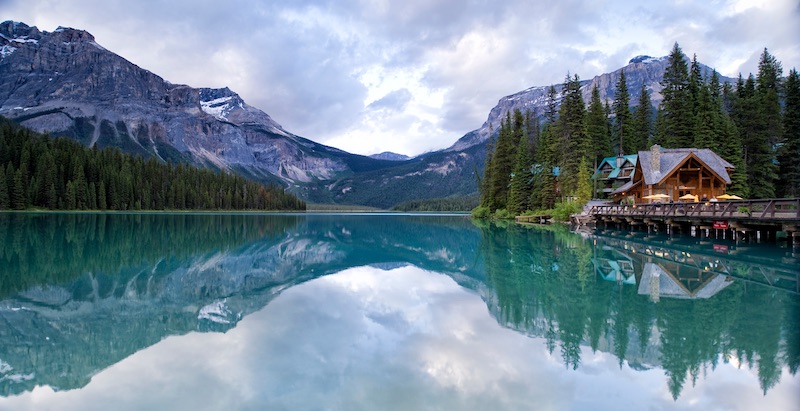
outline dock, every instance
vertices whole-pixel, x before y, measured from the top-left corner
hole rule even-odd
[[[770,199],[683,203],[673,202],[662,204],[655,203],[626,205],[594,205],[586,213],[597,226],[641,227],[658,232],[662,230],[669,234],[676,231],[709,237],[713,231],[715,236],[729,237],[734,240],[774,240],[779,232],[784,232],[789,240],[794,244],[800,244],[800,198],[786,198],[784,199]]]

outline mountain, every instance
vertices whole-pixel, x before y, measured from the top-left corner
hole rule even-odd
[[[261,181],[279,183],[306,201],[321,203],[355,204],[386,208],[411,200],[468,196],[477,192],[478,175],[482,173],[490,131],[499,129],[499,119],[513,109],[544,111],[548,86],[538,86],[501,98],[481,127],[466,134],[449,148],[408,159],[393,153],[383,153],[370,157],[352,154],[296,135],[286,130],[266,113],[247,104],[231,89],[196,88],[171,83],[100,46],[87,31],[61,27],[50,33],[22,23],[7,21],[0,24],[0,114],[36,131],[72,138],[88,146],[117,147],[126,152],[171,162],[181,162],[235,172]],[[581,82],[584,98],[588,102],[593,85],[598,84],[602,99],[614,100],[615,83],[624,69],[634,103],[642,83],[650,90],[655,106],[660,100],[660,82],[668,59],[639,56],[621,69]],[[703,72],[710,73],[710,68],[702,65]]]
[[[239,95],[229,89],[194,88],[185,85],[173,84],[105,49],[86,31],[60,27],[50,34],[18,22],[5,21],[0,26],[0,114],[36,131],[73,138],[88,146],[117,147],[126,152],[173,162],[181,162],[237,172],[265,181],[279,181],[290,186],[306,184],[319,180],[327,181],[342,175],[389,166],[395,163],[351,154],[295,135],[285,130],[266,113],[246,104]]]

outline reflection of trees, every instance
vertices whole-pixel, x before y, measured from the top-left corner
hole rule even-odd
[[[765,393],[779,381],[782,367],[787,366],[792,374],[796,373],[799,361],[800,318],[798,312],[798,296],[785,291],[735,279],[709,298],[685,299],[663,298],[654,303],[649,295],[637,293],[637,286],[603,280],[599,275],[591,275],[593,259],[606,256],[611,252],[602,239],[585,240],[562,227],[526,227],[513,225],[501,228],[482,224],[482,248],[488,279],[496,294],[496,315],[499,321],[523,332],[544,337],[552,353],[558,347],[566,367],[577,368],[580,363],[580,344],[588,344],[594,351],[599,349],[613,353],[622,364],[627,360],[631,367],[658,365],[664,369],[670,391],[676,400],[688,380],[693,386],[705,371],[715,369],[720,361],[736,361],[757,370],[761,386]],[[638,282],[642,268],[653,255],[630,253]],[[737,255],[736,267],[750,271],[745,259]]]
[[[129,267],[154,264],[166,257],[175,261],[194,255],[224,250],[258,238],[275,236],[297,223],[297,218],[273,219],[263,216],[224,214],[206,215],[196,214],[0,214],[0,298],[40,284],[61,284],[89,272],[118,273]]]

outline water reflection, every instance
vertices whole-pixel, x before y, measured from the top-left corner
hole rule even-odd
[[[798,263],[786,250],[731,245],[723,254],[718,244],[684,243],[674,239],[621,237],[608,232],[586,239],[560,228],[477,225],[462,217],[307,215],[28,215],[0,214],[0,394],[0,410],[33,407],[32,398],[51,398],[64,408],[86,408],[86,398],[127,399],[127,407],[218,409],[281,408],[304,409],[386,408],[417,409],[434,403],[445,409],[513,409],[543,403],[559,409],[594,406],[609,409],[625,402],[644,409],[654,401],[669,406],[674,399],[731,396],[731,390],[714,383],[714,375],[751,376],[757,395],[746,389],[736,393],[756,406],[799,400],[791,390],[796,387],[800,342],[796,280],[787,269]],[[610,398],[596,387],[608,385],[636,386],[625,401]],[[119,391],[154,393],[144,399]]]

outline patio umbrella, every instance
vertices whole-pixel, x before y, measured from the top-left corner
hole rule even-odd
[[[744,199],[736,195],[731,195],[726,193],[717,197],[717,199],[728,200],[741,200]]]
[[[664,199],[669,198],[669,196],[665,194],[654,194],[650,195],[642,197],[644,199]]]
[[[695,201],[697,200],[697,196],[690,194],[686,194],[680,197],[679,198],[679,199],[684,200],[691,200]]]

